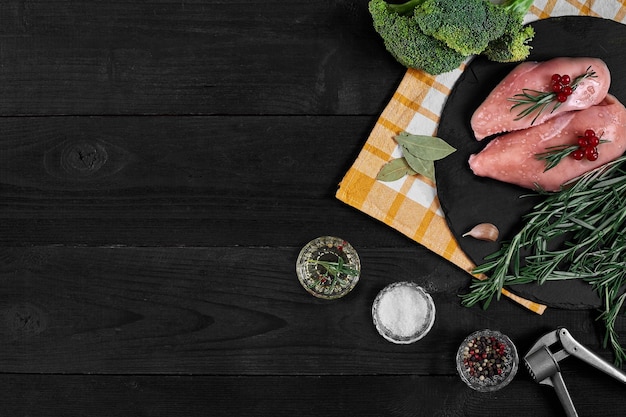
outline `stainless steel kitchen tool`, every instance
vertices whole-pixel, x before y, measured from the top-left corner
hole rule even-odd
[[[541,337],[531,348],[524,358],[525,365],[531,375],[539,384],[550,385],[554,388],[565,410],[568,417],[578,417],[577,413],[561,374],[559,365],[560,361],[570,356],[574,356],[581,360],[622,382],[626,384],[626,374],[589,350],[574,339],[566,328],[560,328]],[[553,351],[549,348],[558,343],[562,346],[560,350]]]

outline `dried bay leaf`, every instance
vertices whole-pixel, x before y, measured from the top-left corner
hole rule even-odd
[[[431,136],[417,135],[413,135],[406,132],[401,132],[399,135],[395,136],[396,141],[402,146],[405,153],[409,153],[415,157],[429,161],[433,161],[442,159],[454,152],[456,149],[440,138]]]
[[[409,165],[415,172],[420,174],[434,181],[435,181],[435,172],[434,161],[421,158],[417,157],[412,154],[402,145],[404,157]]]
[[[402,132],[394,138],[402,149],[403,157],[395,159],[385,164],[379,172],[376,179],[382,181],[395,181],[407,175],[411,175],[420,174],[434,182],[435,180],[435,172],[434,161],[442,159],[457,150],[440,138],[431,136],[418,135],[414,135],[407,132]]]
[[[376,179],[384,182],[388,182],[395,181],[407,175],[414,175],[418,173],[415,170],[411,168],[405,158],[398,158],[390,161],[383,166],[377,175]]]

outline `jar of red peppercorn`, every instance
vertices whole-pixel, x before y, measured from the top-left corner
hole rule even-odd
[[[517,373],[519,360],[516,347],[506,335],[494,330],[484,329],[473,333],[467,336],[459,348],[456,357],[457,370],[462,380],[472,389],[483,392],[499,390],[509,384]]]

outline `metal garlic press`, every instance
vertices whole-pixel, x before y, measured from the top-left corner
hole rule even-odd
[[[570,356],[576,357],[625,384],[626,382],[626,374],[589,350],[574,339],[566,328],[560,328],[541,337],[531,348],[524,358],[525,365],[532,377],[540,384],[549,385],[554,388],[565,410],[568,417],[578,417],[577,413],[561,374],[559,365],[560,361]],[[558,343],[562,346],[560,350],[553,351],[549,348]]]

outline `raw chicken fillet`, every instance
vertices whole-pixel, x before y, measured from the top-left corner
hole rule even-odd
[[[610,84],[610,73],[608,68],[602,60],[595,58],[578,58],[560,57],[543,62],[525,62],[515,67],[496,87],[474,113],[471,119],[471,126],[477,140],[499,133],[516,131],[539,125],[563,113],[588,108],[601,102],[608,92]],[[572,94],[553,112],[553,102],[533,121],[536,113],[515,120],[524,107],[511,108],[515,103],[509,99],[522,93],[523,89],[534,90],[541,92],[551,92],[551,79],[553,74],[569,75],[572,83],[576,77],[586,73],[588,69],[596,72],[595,77],[582,80]]]
[[[615,159],[626,151],[626,108],[613,95],[607,95],[601,103],[585,110],[562,113],[543,124],[503,135],[490,141],[480,153],[470,156],[469,161],[470,168],[478,176],[488,177],[532,189],[538,188],[548,191],[558,191],[564,183]],[[545,171],[546,161],[537,159],[537,154],[545,152],[547,148],[562,145],[575,145],[587,129],[591,129],[606,142],[597,145],[598,159],[594,161],[576,160],[569,155],[564,158],[552,169]]]

